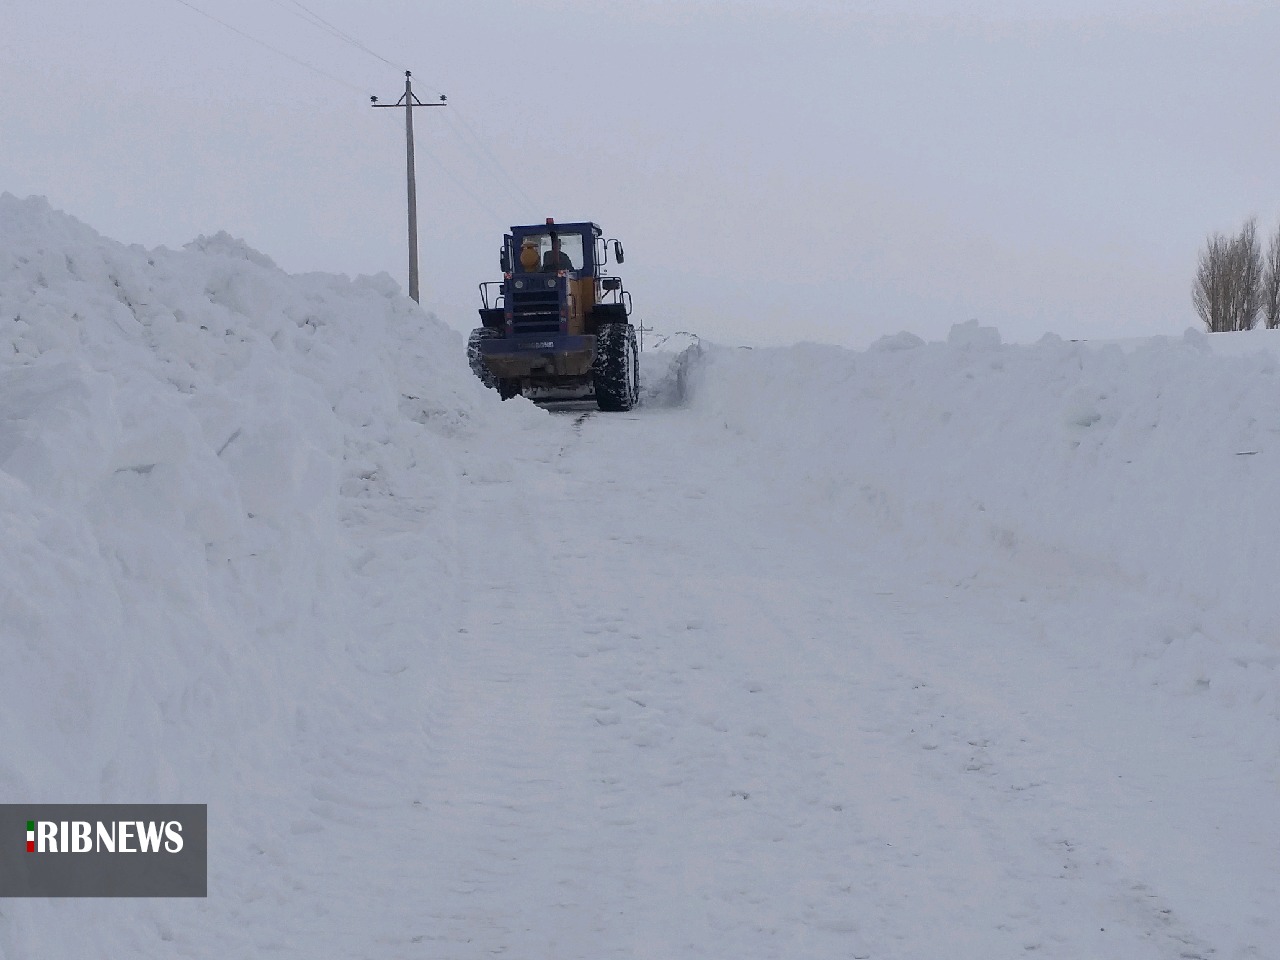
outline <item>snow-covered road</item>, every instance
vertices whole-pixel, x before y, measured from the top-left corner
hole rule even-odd
[[[1008,565],[1000,582],[928,577],[885,530],[806,511],[783,480],[739,446],[710,447],[684,412],[652,410],[625,416],[561,414],[563,443],[526,454],[520,481],[465,483],[459,493],[463,622],[441,656],[446,703],[431,748],[406,766],[422,778],[416,877],[403,878],[423,913],[413,924],[428,957],[965,957],[1159,958],[1274,955],[1280,833],[1265,772],[1215,739],[1215,730],[1112,668],[1107,632],[1152,614],[1150,597],[1108,577]]]

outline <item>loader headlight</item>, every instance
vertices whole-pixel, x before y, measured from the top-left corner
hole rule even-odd
[[[514,281],[514,286],[518,289],[522,289],[524,286],[524,282],[525,281],[521,280]]]
[[[555,280],[550,278],[546,279],[546,285],[548,289],[554,288],[555,284]]]

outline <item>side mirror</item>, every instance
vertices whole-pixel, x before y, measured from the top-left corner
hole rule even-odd
[[[511,267],[510,252],[508,247],[504,246],[500,252],[500,266],[501,272],[505,274],[511,272]]]
[[[606,291],[615,291],[621,289],[622,283],[621,278],[617,277],[607,277],[602,279],[602,289]]]
[[[620,242],[616,240],[613,241],[614,253],[616,262],[620,264],[624,262],[624,253],[623,248]]]

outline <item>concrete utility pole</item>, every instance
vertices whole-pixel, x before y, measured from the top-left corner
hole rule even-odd
[[[419,302],[419,282],[417,236],[417,206],[414,150],[413,107],[446,106],[446,97],[442,94],[438,103],[422,103],[412,92],[410,71],[405,71],[405,92],[395,104],[381,104],[376,96],[370,97],[373,107],[404,107],[406,120],[407,190],[408,220],[409,295],[415,302]]]

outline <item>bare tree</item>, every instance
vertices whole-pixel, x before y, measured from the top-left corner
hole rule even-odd
[[[1207,240],[1205,249],[1199,255],[1196,278],[1192,291],[1192,299],[1198,314],[1210,332],[1217,332],[1227,329],[1226,315],[1227,311],[1228,265],[1229,240],[1220,233],[1215,233]]]
[[[1265,324],[1268,329],[1280,328],[1280,225],[1275,232],[1271,235],[1264,264],[1262,279],[1262,308],[1265,319]]]
[[[1263,262],[1257,234],[1255,219],[1249,219],[1236,237],[1228,237],[1215,233],[1207,242],[1206,247],[1200,254],[1196,279],[1192,292],[1193,304],[1210,332],[1248,330],[1254,327],[1263,304]]]
[[[1244,226],[1236,239],[1233,260],[1236,266],[1235,273],[1239,280],[1234,318],[1236,323],[1234,330],[1252,330],[1255,326],[1262,306],[1263,292],[1263,262],[1257,232],[1256,218],[1251,218]]]

